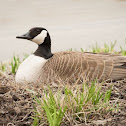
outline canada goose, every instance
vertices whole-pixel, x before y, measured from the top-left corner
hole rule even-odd
[[[117,80],[122,79],[126,77],[126,57],[118,55],[104,54],[98,54],[86,52],[71,52],[73,51],[66,52],[62,52],[54,53],[54,55],[51,51],[51,39],[48,31],[44,28],[38,27],[36,27],[29,30],[28,33],[24,34],[25,35],[18,36],[15,38],[26,39],[32,41],[38,44],[38,47],[36,51],[26,59],[22,62],[17,71],[15,79],[17,83],[35,83],[33,84],[40,83],[47,83],[52,82],[58,80],[73,82],[75,80],[83,78],[87,79],[90,81],[96,79],[100,81],[107,80]]]

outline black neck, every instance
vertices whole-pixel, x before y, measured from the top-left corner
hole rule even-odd
[[[46,59],[48,59],[52,57],[53,55],[51,52],[51,41],[49,33],[47,33],[47,36],[42,44],[39,45],[38,48],[34,53],[34,55],[42,57]]]

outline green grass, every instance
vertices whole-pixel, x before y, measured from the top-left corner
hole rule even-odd
[[[94,46],[92,46],[91,51],[95,53],[113,53],[114,52],[114,48],[116,44],[116,40],[113,44],[112,41],[110,45],[109,45],[105,43],[103,48],[101,48],[96,42],[96,45]]]
[[[111,53],[120,54],[124,56],[126,56],[126,49],[125,48],[126,44],[126,40],[125,39],[124,47],[120,46],[120,51],[118,52],[114,50],[115,46],[117,42],[115,41],[113,44],[111,41],[110,45],[109,45],[105,43],[103,48],[101,47],[96,43],[96,45],[91,47],[91,52],[96,53]],[[83,52],[82,48],[81,51]]]
[[[15,74],[18,68],[22,61],[23,61],[30,55],[28,54],[24,54],[22,59],[20,58],[18,57],[20,56],[14,56],[12,57],[10,63],[9,61],[5,62],[1,62],[0,65],[0,70],[3,72],[12,73],[10,74]]]
[[[103,91],[101,90],[102,84],[98,84],[97,81],[93,81],[90,85],[88,84],[83,84],[83,85],[79,87],[77,85],[76,89],[65,87],[64,90],[64,94],[60,89],[56,92],[52,92],[52,91],[49,87],[48,91],[47,91],[42,94],[41,93],[42,98],[38,97],[35,94],[33,98],[35,103],[36,103],[35,110],[35,114],[33,118],[34,119],[33,124],[33,126],[36,126],[36,123],[38,126],[38,121],[40,126],[44,124],[52,126],[60,126],[61,123],[65,123],[64,120],[68,120],[76,122],[76,121],[80,123],[85,122],[94,118],[96,113],[100,113],[98,114],[101,115],[108,112],[114,111],[118,108],[113,105],[109,103],[110,98],[111,94],[112,87],[109,89],[105,91]],[[93,113],[94,116],[91,119],[90,115]]]
[[[6,70],[6,64],[1,62],[0,67],[0,68],[2,71],[3,72],[7,71]]]
[[[66,107],[62,108],[60,105],[60,99],[55,99],[55,98],[51,90],[49,88],[49,92],[48,96],[46,92],[45,95],[45,96],[42,100],[42,101],[38,98],[35,96],[34,95],[34,99],[37,103],[37,104],[41,106],[41,110],[42,108],[45,114],[45,118],[47,118],[47,120],[50,126],[59,126],[61,122],[63,117],[66,110]],[[41,113],[36,111],[35,109],[36,114],[34,118],[33,116],[34,121],[33,122],[33,126],[37,126],[35,125],[39,123],[36,122],[40,121],[38,119],[42,120],[41,119]],[[42,112],[42,116],[44,116],[43,114]]]
[[[110,89],[106,90],[102,90],[102,84],[96,82],[98,81],[93,81],[92,83],[88,83],[88,84],[85,83],[81,85],[70,86],[66,86],[61,88],[58,88],[57,92],[53,92],[50,86],[47,91],[42,92],[39,96],[37,96],[35,91],[29,90],[33,95],[33,101],[35,105],[34,110],[33,122],[33,126],[47,125],[54,126],[59,126],[62,124],[69,123],[73,122],[78,124],[83,123],[85,123],[91,120],[95,119],[97,114],[101,116],[106,113],[113,112],[111,111],[115,111],[118,109],[118,105],[116,103],[114,104],[110,103],[110,100],[112,88],[111,86]],[[115,44],[116,46],[116,40],[115,42],[108,45],[105,43],[103,48],[101,48],[96,42],[96,46],[92,46],[92,52],[97,53],[118,53],[114,51]],[[21,62],[25,60],[29,55],[24,53],[24,57],[22,61],[18,56],[14,56],[11,61],[10,65],[11,73],[15,74]],[[7,65],[3,63],[0,64],[0,69],[4,72],[8,69]],[[125,48],[120,46],[120,53],[118,54],[126,55],[126,53]],[[81,48],[81,52],[85,52],[86,51]],[[71,48],[69,51],[76,51]]]
[[[126,44],[126,39],[125,42],[124,47],[120,46],[120,51],[123,56],[126,56],[126,48],[125,50]]]
[[[11,73],[14,74],[15,74],[21,62],[18,56],[14,56],[11,61]]]
[[[116,41],[112,43],[113,42],[109,43],[111,44],[109,45],[105,43],[103,48],[101,47],[96,43],[96,45],[91,47],[91,52],[96,53],[111,53],[120,54],[124,56],[126,55],[126,49],[125,48],[126,44],[126,40],[125,39],[125,43],[124,47],[120,46],[120,51],[118,52],[115,51],[114,48],[116,44]],[[21,62],[25,60],[29,55],[30,54],[24,54],[22,61],[19,57],[20,56],[13,56],[13,57],[10,64],[11,70],[9,71],[13,74],[15,74]],[[4,72],[7,70],[8,72],[8,65],[6,63],[2,63],[2,61],[0,65],[0,69],[3,73]],[[82,52],[84,52],[88,50],[84,50],[82,47],[80,50]],[[70,51],[75,51],[77,50],[70,48],[72,49],[67,50]]]
[[[14,74],[15,74],[19,66],[22,61],[19,57],[20,56],[13,56],[13,57],[10,64],[11,66],[11,73]],[[23,57],[23,61],[30,55],[28,54],[24,54]]]

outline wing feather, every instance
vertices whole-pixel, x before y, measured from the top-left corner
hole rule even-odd
[[[47,65],[49,65],[53,72],[53,74],[57,74],[62,79],[68,79],[72,80],[73,79],[77,79],[82,76],[87,78],[90,80],[98,79],[99,81],[111,79],[109,80],[115,80],[124,79],[122,78],[126,77],[126,57],[118,55],[106,54],[96,54],[92,53],[72,52],[58,52],[60,53],[55,53],[53,57],[47,63]]]

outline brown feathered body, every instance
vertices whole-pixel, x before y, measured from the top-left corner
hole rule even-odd
[[[54,82],[59,80],[72,83],[77,80],[82,81],[82,80],[86,80],[91,81],[97,79],[98,81],[111,80],[118,80],[122,79],[126,77],[126,57],[124,56],[109,54],[100,54],[80,52],[58,52],[60,53],[56,53],[46,62],[41,71],[39,79],[42,81],[40,82]]]

